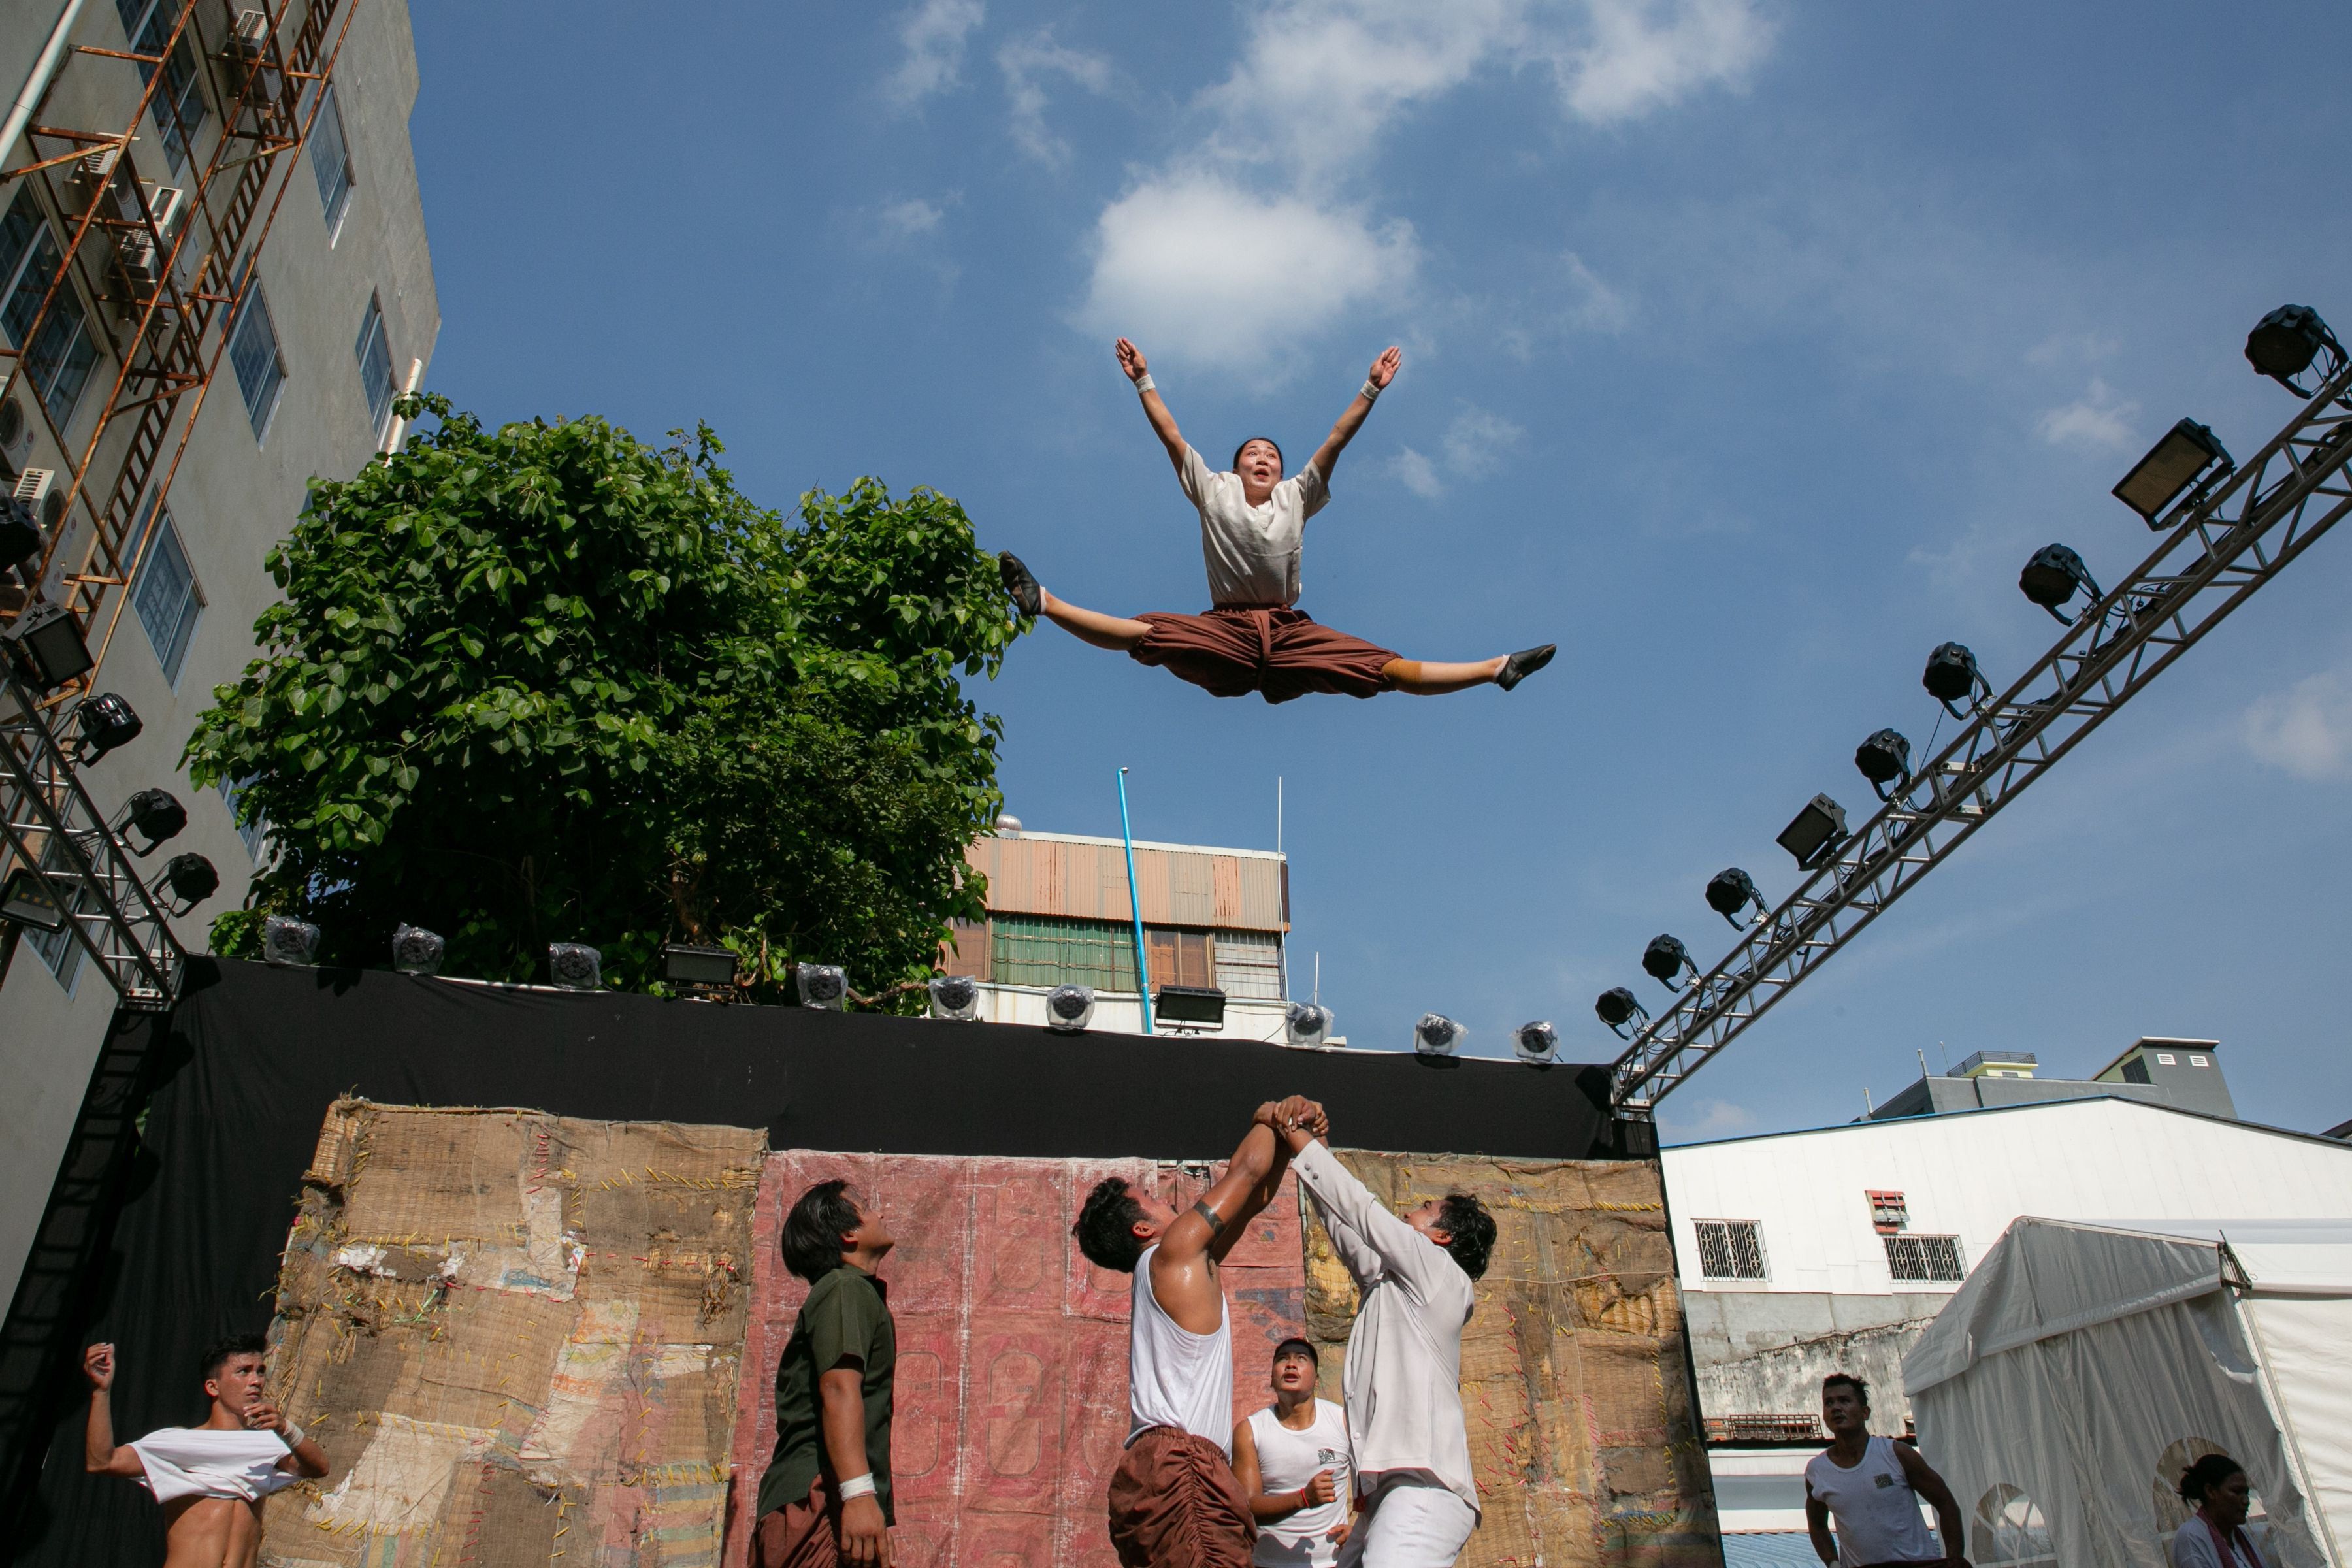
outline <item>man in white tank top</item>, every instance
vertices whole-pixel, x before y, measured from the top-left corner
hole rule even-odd
[[[1805,1472],[1807,1521],[1812,1543],[1826,1568],[1887,1568],[1899,1564],[1943,1563],[1948,1568],[1969,1568],[1959,1549],[1963,1537],[1958,1506],[1948,1485],[1911,1445],[1870,1434],[1866,1384],[1848,1373],[1837,1373],[1823,1380],[1823,1422],[1833,1436],[1829,1447],[1808,1463]],[[1918,1506],[1923,1499],[1935,1509],[1943,1544],[1940,1551],[1923,1522]]]
[[[1234,1468],[1260,1529],[1253,1561],[1261,1568],[1332,1568],[1350,1531],[1347,1503],[1352,1490],[1353,1463],[1342,1406],[1316,1397],[1319,1356],[1311,1342],[1293,1337],[1276,1347],[1271,1377],[1276,1404],[1256,1411],[1234,1427]]]
[[[1218,1264],[1279,1186],[1288,1160],[1276,1142],[1275,1125],[1281,1109],[1302,1115],[1303,1100],[1263,1105],[1223,1175],[1198,1202],[1181,1215],[1119,1178],[1106,1178],[1089,1193],[1074,1230],[1082,1254],[1097,1267],[1133,1275],[1129,1377],[1131,1432],[1108,1489],[1109,1535],[1123,1568],[1248,1568],[1256,1526],[1230,1464],[1229,1441],[1234,1381],[1230,1326]]]

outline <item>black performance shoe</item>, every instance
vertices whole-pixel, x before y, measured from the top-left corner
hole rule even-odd
[[[1022,615],[1034,619],[1042,612],[1042,588],[1038,582],[1022,561],[1010,552],[1000,552],[998,557],[1003,583]]]
[[[1507,656],[1502,671],[1496,677],[1496,684],[1506,691],[1511,690],[1526,677],[1546,667],[1553,658],[1557,651],[1556,645],[1548,644]]]

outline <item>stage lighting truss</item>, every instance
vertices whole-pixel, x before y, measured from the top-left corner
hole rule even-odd
[[[28,896],[64,915],[64,928],[115,989],[121,1006],[132,1011],[167,1011],[180,992],[186,953],[169,927],[169,910],[135,869],[131,851],[81,784],[69,753],[80,737],[69,730],[70,711],[43,702],[14,668],[0,668],[0,834],[5,834],[0,862],[11,887],[35,889]]]
[[[971,976],[956,975],[933,976],[927,984],[930,1016],[937,1019],[965,1022],[978,1021],[979,983]]]
[[[1958,731],[1774,910],[1667,1010],[1643,1026],[1612,1068],[1612,1100],[1621,1115],[1642,1118],[2106,719],[2352,510],[2352,365],[2339,358],[2305,405],[2260,452],[2196,502],[2174,510],[2167,535],[2136,569],[2095,600],[2005,692],[1977,701]]]
[[[1557,1029],[1549,1020],[1538,1020],[1523,1025],[1513,1033],[1514,1052],[1520,1061],[1533,1065],[1549,1064],[1556,1060],[1559,1042]]]

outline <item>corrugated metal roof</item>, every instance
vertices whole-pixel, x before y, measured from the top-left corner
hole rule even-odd
[[[1139,843],[1135,847],[1136,879],[1147,923],[1279,932],[1287,931],[1286,859],[1272,852]],[[983,837],[967,849],[967,861],[989,879],[987,904],[991,911],[1120,921],[1131,920],[1124,848],[1119,840],[1025,833]]]

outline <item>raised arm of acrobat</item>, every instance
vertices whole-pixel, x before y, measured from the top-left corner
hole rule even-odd
[[[1139,388],[1143,411],[1181,477],[1184,470],[1184,458],[1188,447],[1169,407],[1150,377],[1147,360],[1131,341],[1121,336],[1114,344],[1120,368]]]
[[[1311,461],[1328,486],[1339,458],[1360,428],[1370,411],[1375,398],[1391,384],[1402,364],[1401,350],[1392,344],[1372,363],[1364,385],[1345,409]]]

